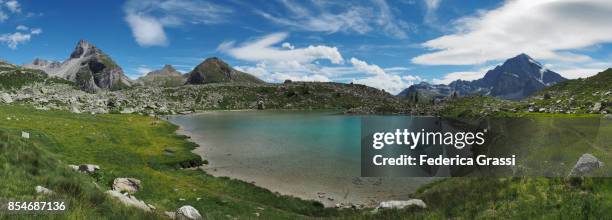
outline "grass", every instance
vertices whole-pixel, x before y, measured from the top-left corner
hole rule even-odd
[[[241,218],[254,217],[257,211],[264,218],[288,219],[309,216],[324,216],[337,215],[339,211],[324,208],[319,203],[276,194],[269,191],[241,181],[212,177],[199,170],[187,169],[176,169],[176,165],[186,161],[193,160],[199,156],[189,152],[196,146],[173,132],[178,128],[166,122],[149,117],[134,115],[81,115],[58,111],[37,111],[29,107],[19,106],[1,106],[0,111],[0,127],[4,130],[13,132],[22,131],[30,132],[33,137],[27,141],[34,142],[43,151],[49,153],[51,160],[62,160],[46,167],[58,170],[65,170],[68,164],[98,164],[101,168],[99,174],[89,180],[81,180],[87,176],[80,175],[81,181],[75,180],[74,185],[95,181],[102,188],[99,192],[109,189],[115,177],[133,177],[142,180],[142,190],[133,194],[137,198],[155,206],[159,211],[173,211],[182,205],[189,204],[195,207],[208,217],[214,219],[224,218],[228,215]],[[23,193],[33,195],[33,185],[25,191],[5,191],[1,197],[16,197]],[[28,181],[25,177],[7,175],[2,178],[17,181]],[[52,178],[57,173],[43,173],[44,178]],[[165,149],[171,149],[175,152],[170,156],[164,153]],[[82,213],[84,217],[97,217],[88,213]],[[12,152],[2,152],[6,157],[10,157]],[[14,183],[6,183],[15,187],[21,185]]]
[[[33,135],[31,139],[22,139],[18,130],[4,128],[0,129],[0,166],[3,166],[0,170],[0,196],[4,206],[4,201],[63,201],[69,205],[66,212],[47,215],[31,213],[27,215],[10,214],[4,211],[0,212],[0,219],[84,219],[122,219],[127,217],[135,219],[161,219],[160,216],[124,206],[106,197],[102,190],[98,189],[89,176],[79,174],[67,168],[64,163],[58,160],[58,156],[46,150],[47,140],[45,136],[38,134]],[[48,196],[35,194],[35,188],[38,184],[51,189],[56,193]]]

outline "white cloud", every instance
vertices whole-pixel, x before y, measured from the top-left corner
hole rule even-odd
[[[167,38],[165,33],[163,29],[163,25],[156,19],[152,17],[133,14],[129,14],[125,19],[131,27],[133,36],[134,36],[137,43],[142,46],[163,46],[167,45]]]
[[[564,77],[569,79],[584,78],[594,75],[607,69],[612,67],[612,62],[587,62],[585,63],[559,63],[547,64],[543,66],[554,71],[558,73]]]
[[[612,1],[606,0],[565,0],[551,1],[516,0],[505,2],[501,7],[491,10],[481,12],[474,16],[460,18],[454,22],[457,28],[454,34],[446,35],[426,42],[422,45],[434,51],[412,58],[413,63],[429,65],[463,65],[476,64],[505,59],[523,52],[535,58],[539,59],[582,62],[591,60],[587,55],[571,53],[565,50],[577,49],[612,41]]]
[[[353,57],[345,63],[341,54],[336,47],[322,45],[299,48],[294,46],[287,42],[281,43],[288,37],[288,33],[274,33],[236,46],[234,41],[228,41],[221,43],[218,47],[218,51],[228,54],[234,58],[255,63],[254,66],[245,65],[236,67],[236,69],[252,74],[268,82],[281,82],[287,79],[298,81],[330,81],[347,80],[385,90],[393,93],[397,93],[411,85],[413,80],[421,80],[417,76],[394,74],[406,71],[406,67],[391,67],[389,73],[379,66]],[[323,65],[320,61],[329,61],[332,65]]]
[[[229,44],[226,42],[222,44],[218,47],[221,51],[241,60],[256,62],[273,63],[284,63],[284,65],[292,65],[307,64],[317,60],[328,60],[335,64],[339,64],[343,62],[343,58],[336,47],[331,47],[319,45],[315,46],[311,45],[304,48],[297,48],[290,50],[285,50],[272,46],[279,43],[288,37],[288,33],[274,33],[253,41],[245,43],[237,47],[234,47],[233,43]]]
[[[405,75],[407,76],[402,76],[403,81],[404,80],[411,81],[423,81],[421,77],[412,75]]]
[[[6,6],[9,10],[10,11],[14,13],[20,13],[21,11],[20,3],[15,0],[10,0],[5,3]]]
[[[125,19],[128,24],[137,43],[142,46],[164,46],[168,44],[168,40],[164,28],[171,27],[175,27],[184,25],[211,24],[221,23],[225,21],[227,16],[232,13],[231,9],[207,1],[187,0],[130,0],[124,5]]]
[[[382,74],[386,74],[384,70],[377,65],[371,65],[364,61],[352,57],[350,60],[350,62],[356,69],[357,70],[365,73],[377,75]]]
[[[284,42],[283,44],[282,42],[282,46],[281,44],[282,48],[293,50],[291,49],[295,49],[295,47],[289,43],[288,42]]]
[[[392,94],[397,94],[408,87],[414,83],[405,80],[400,76],[396,75],[384,74],[378,74],[378,75],[357,79],[351,81],[355,83],[367,85],[375,88],[382,89]]]
[[[0,22],[3,22],[8,19],[8,15],[6,15],[0,8]]]
[[[145,66],[141,66],[137,68],[136,71],[138,74],[142,76],[148,73],[153,71],[153,70]]]
[[[18,25],[16,28],[16,30],[25,31],[29,30],[30,29],[26,26],[22,25]]]
[[[482,78],[485,74],[487,72],[475,71],[463,71],[461,72],[452,72],[447,74],[441,79],[434,78],[432,81],[435,84],[448,84],[456,80],[463,80],[470,81]]]
[[[305,75],[303,70],[293,70],[290,68],[286,68],[282,66],[269,67],[264,63],[259,63],[255,66],[239,66],[235,69],[252,74],[257,77],[265,81],[274,82],[281,82],[288,79],[295,81],[306,81],[327,82],[332,81],[327,76],[317,73]]]
[[[483,77],[486,73],[488,71],[496,67],[494,66],[488,66],[472,71],[464,71],[452,72],[447,74],[441,79],[436,78],[432,79],[432,83],[437,84],[448,84],[456,80],[460,80],[471,81],[479,79]]]
[[[40,28],[30,28],[24,25],[18,25],[16,28],[16,30],[24,32],[30,32],[31,35],[37,35],[42,33],[42,29]]]
[[[426,12],[425,17],[424,19],[425,23],[431,24],[437,20],[436,11],[438,8],[440,4],[441,0],[424,0],[426,7]]]
[[[31,30],[30,28],[30,33],[34,35],[37,35],[42,33],[42,29],[40,28],[32,28]]]
[[[362,72],[370,75],[360,79],[353,79],[352,81],[355,83],[364,84],[376,88],[385,90],[393,94],[396,94],[400,92],[404,89],[412,85],[412,80],[420,79],[421,78],[409,75],[403,77],[399,75],[394,75],[386,73],[382,68],[377,65],[373,64],[369,64],[366,62],[353,57],[350,60],[350,62],[353,66],[357,72]]]
[[[424,0],[426,5],[426,8],[429,10],[436,10],[438,8],[441,1],[442,0]]]
[[[356,5],[350,2],[311,2],[315,6],[308,7],[304,4],[290,1],[281,1],[289,13],[284,14],[272,13],[259,10],[255,10],[256,13],[269,20],[275,23],[301,30],[334,33],[339,32],[365,34],[380,28],[385,34],[398,38],[407,38],[407,30],[411,28],[408,23],[399,19],[396,19],[385,0],[372,0],[373,5]]]
[[[16,49],[18,45],[30,41],[32,35],[28,34],[24,34],[19,32],[15,32],[15,33],[8,34],[4,34],[0,35],[0,42],[7,44],[9,48],[14,49]]]

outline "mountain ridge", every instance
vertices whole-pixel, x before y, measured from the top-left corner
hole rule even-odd
[[[175,69],[172,65],[166,63],[162,68],[158,70],[154,70],[137,79],[137,82],[145,86],[168,87],[175,87],[179,86],[184,85],[187,79],[187,74],[183,74]]]
[[[421,83],[411,86],[398,94],[401,97],[414,97],[416,93],[424,93],[424,99],[435,99],[447,97],[453,95],[463,96],[475,94],[491,96],[504,99],[515,100],[519,100],[529,96],[547,87],[563,81],[567,80],[559,74],[548,69],[526,54],[523,53],[507,60],[502,64],[486,72],[483,78],[471,81],[459,80],[455,80],[447,85],[441,84],[434,85]]]
[[[36,59],[30,64],[22,65],[26,68],[42,70],[50,76],[56,77],[68,80],[76,83],[82,90],[90,92],[96,92],[104,90],[116,90],[131,86],[133,83],[124,73],[122,69],[106,54],[94,45],[84,40],[80,40],[73,51],[65,61],[61,62]]]

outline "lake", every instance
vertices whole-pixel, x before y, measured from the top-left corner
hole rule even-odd
[[[208,173],[215,176],[225,176],[246,181],[285,195],[293,195],[301,198],[319,200],[327,206],[332,206],[337,203],[352,203],[372,205],[381,200],[398,199],[405,199],[420,186],[433,180],[432,178],[360,178],[360,140],[361,116],[345,115],[336,114],[332,112],[303,111],[211,111],[197,114],[168,116],[170,122],[181,126],[179,133],[191,136],[192,140],[202,146],[194,151],[210,163],[202,168]]]

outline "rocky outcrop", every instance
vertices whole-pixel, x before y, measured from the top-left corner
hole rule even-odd
[[[226,63],[220,59],[215,57],[207,59],[194,68],[189,74],[186,84],[197,84],[238,82],[249,83],[263,83],[263,81],[252,75],[237,70],[231,67]]]
[[[128,193],[123,194],[120,192],[112,190],[108,190],[107,192],[106,190],[106,194],[116,199],[123,204],[127,206],[135,207],[143,210],[149,212],[151,211],[151,207],[141,200],[139,200],[135,197],[131,195],[126,194]]]
[[[409,200],[397,200],[385,201],[381,202],[377,208],[378,209],[402,209],[411,207],[426,208],[428,207],[426,205],[422,200],[418,199],[411,199]]]
[[[123,192],[127,192],[131,193],[136,192],[141,188],[141,181],[137,179],[133,178],[116,178],[113,182],[112,189],[116,191]]]
[[[2,103],[9,104],[13,102],[13,100],[11,96],[9,94],[5,93],[0,93],[0,103]]]
[[[191,206],[187,205],[180,207],[175,213],[175,219],[180,220],[199,220],[203,219],[201,215],[198,211],[198,210]]]
[[[573,177],[579,177],[587,175],[596,169],[604,166],[604,163],[600,161],[594,156],[591,154],[586,153],[582,155],[577,162],[570,172],[568,176]]]
[[[124,74],[122,69],[107,55],[95,46],[86,41],[79,41],[74,50],[70,55],[68,59],[61,63],[41,60],[37,59],[31,64],[24,65],[25,68],[38,69],[46,72],[49,76],[61,78],[76,83],[78,87],[87,92],[95,92],[103,90],[116,90],[131,86],[132,82]]]

